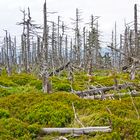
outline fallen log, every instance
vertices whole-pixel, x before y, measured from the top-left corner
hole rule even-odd
[[[122,97],[126,95],[129,95],[136,96],[140,95],[140,93],[132,93],[129,92],[125,93],[121,93],[115,94],[111,94],[97,95],[89,96],[85,96],[84,99],[105,99],[110,98],[108,99],[113,99],[119,96]]]
[[[54,133],[67,134],[71,133],[76,134],[88,134],[94,132],[110,132],[113,130],[109,127],[111,126],[103,126],[97,127],[99,126],[95,127],[91,127],[77,128],[43,128],[41,129],[41,133],[46,134]]]
[[[112,86],[110,87],[106,87],[96,88],[88,90],[80,91],[74,91],[75,94],[81,97],[88,96],[90,96],[104,93],[110,90],[115,90],[116,88],[116,86]],[[132,84],[119,84],[117,88],[120,89],[124,89],[128,87],[132,86]]]

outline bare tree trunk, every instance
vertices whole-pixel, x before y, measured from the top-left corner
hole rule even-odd
[[[5,65],[5,57],[4,48],[2,46],[1,51],[1,59],[2,65]]]
[[[18,64],[17,63],[17,51],[15,50],[17,50],[16,37],[14,39],[14,65]]]
[[[43,92],[46,93],[50,93],[51,89],[51,86],[49,82],[49,75],[46,73],[44,73],[43,78]]]
[[[122,62],[122,54],[120,52],[119,59],[119,68],[121,68]],[[120,51],[122,51],[122,35],[120,33]]]
[[[41,38],[37,37],[37,61],[40,62],[41,60],[41,51],[42,53],[41,48],[41,44],[40,39]]]
[[[111,46],[112,47],[111,50],[112,55],[111,53],[112,57],[112,66],[114,67],[115,60],[114,59],[114,48],[113,50],[114,46],[114,32],[112,30],[112,35]]]
[[[30,10],[28,7],[28,17],[26,25],[27,23],[27,72],[30,72],[30,68],[31,58],[30,43],[30,26],[31,22],[30,24],[31,20],[30,14]]]
[[[59,62],[60,60],[60,54],[61,56],[60,51],[60,16],[58,16],[58,20],[57,33],[57,51]]]
[[[6,33],[5,40],[6,49],[7,53],[6,51],[7,64],[7,71],[9,77],[11,74],[10,64],[9,59],[9,48],[8,39],[7,30],[5,30]]]
[[[12,50],[11,37],[9,33],[9,39],[8,37],[9,42],[8,40],[9,46],[9,62],[10,74],[11,76],[12,72],[13,60],[12,54]]]
[[[130,29],[129,38],[129,54],[130,52],[129,56],[132,57],[134,57],[134,53],[133,42],[133,38],[132,40],[133,35],[133,31],[131,30]]]
[[[63,36],[60,36],[60,48],[59,52],[60,50],[59,55],[60,60],[62,63],[62,48],[63,40]]]
[[[48,134],[53,133],[70,134],[68,133],[79,134],[88,134],[94,132],[111,132],[111,130],[110,126],[102,126],[98,127],[91,127],[77,128],[44,128],[42,129],[42,133]]]
[[[95,55],[96,62],[96,66],[98,63],[99,57],[98,59],[99,55],[99,48],[100,50],[99,41],[99,31],[98,26],[98,22],[97,20],[97,24],[96,27],[97,25],[96,29],[95,42],[95,46],[96,52],[95,53],[96,57]]]
[[[27,60],[28,58],[27,57],[27,53],[26,40],[25,34],[22,34],[21,39],[22,53],[22,55],[21,62],[22,60],[21,64],[24,65],[25,69],[26,74],[28,71],[28,66],[27,62],[28,64]]]
[[[65,57],[64,58],[66,63],[68,60],[68,41],[67,36],[66,34],[65,41]]]
[[[54,31],[55,33],[54,29],[55,31],[54,26],[54,22],[52,22],[52,37],[51,35],[52,41],[51,40],[52,50],[52,55],[51,53],[52,59],[51,57],[52,61],[51,60],[52,64],[53,69],[54,69],[55,55],[56,55],[55,52],[55,37],[54,33],[55,35]]]
[[[124,60],[124,65],[127,65],[128,63],[129,52],[128,49],[128,30],[127,26],[125,30],[124,41],[124,51],[125,55]]]
[[[47,13],[46,0],[45,0],[44,7],[44,25],[43,38],[43,45],[45,49],[45,59],[47,63],[48,61],[48,32],[47,19]]]
[[[83,54],[84,52],[83,57],[84,68],[86,71],[87,63],[86,65],[87,61],[86,62],[87,58],[87,52],[86,39],[85,26],[83,29],[83,47],[84,51]]]
[[[136,70],[135,66],[135,62],[133,62],[131,67],[130,74],[130,79],[133,80],[135,79],[135,70]]]
[[[135,56],[139,56],[140,51],[139,53],[140,49],[139,51],[139,46],[138,33],[138,23],[137,19],[138,21],[137,12],[137,4],[135,4],[134,7],[134,25],[135,39]]]
[[[115,32],[114,45],[115,49],[117,49],[117,26],[115,21]],[[115,50],[114,55],[114,65],[117,69],[118,64],[116,63],[118,62],[117,59],[117,52]]]
[[[75,35],[75,45],[76,49],[75,47],[76,51],[75,54],[76,52],[76,60],[79,65],[80,63],[80,61],[81,57],[80,59],[81,54],[80,49],[81,49],[80,40],[80,33],[79,24],[80,18],[79,11],[80,10],[76,9],[76,22]]]
[[[73,43],[71,38],[70,47],[70,61],[74,60],[73,59]]]

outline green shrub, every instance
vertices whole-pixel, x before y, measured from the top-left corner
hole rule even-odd
[[[24,85],[26,86],[18,86],[15,90],[17,91],[15,93],[23,94],[26,93],[34,93],[39,92],[37,91],[39,90],[34,87],[29,85]],[[12,91],[11,90],[11,92],[12,92]]]
[[[32,80],[29,84],[31,85],[29,86],[34,86],[36,89],[41,90],[42,88],[42,81],[40,80]]]
[[[40,131],[41,127],[41,126],[36,123],[29,125],[27,128],[30,134],[32,139],[35,138],[36,138]]]
[[[11,94],[8,89],[4,88],[1,88],[0,86],[0,97],[2,97],[7,96]]]
[[[5,76],[1,76],[0,79],[0,85],[7,87],[16,86],[16,82],[15,84],[11,79],[8,78],[10,77]]]
[[[21,74],[15,74],[9,77],[12,81],[13,82],[17,84],[17,85],[21,85],[20,86],[29,84],[31,81],[37,79],[31,75],[23,73]]]
[[[25,135],[25,134],[29,134],[27,129],[26,126],[27,128],[26,124],[17,119],[13,118],[10,118],[6,119],[1,119],[0,122],[1,128],[2,126],[1,130],[0,130],[2,135],[4,135],[5,132],[8,136],[9,134],[11,138],[19,138]]]
[[[71,89],[70,84],[66,83],[60,83],[54,87],[57,89],[55,90],[60,91],[71,91]]]
[[[96,85],[96,84],[99,85],[97,84],[104,86],[110,86],[114,85],[114,78],[111,76],[95,76],[92,81],[92,83]]]
[[[8,118],[10,115],[9,111],[4,109],[0,109],[0,119],[3,118]]]
[[[39,91],[42,87],[42,83],[31,75],[25,74],[21,74],[19,75],[15,74],[8,78],[6,75],[0,77],[1,85],[6,86],[11,88],[0,88],[0,127],[0,139],[3,140],[14,140],[12,139],[29,140],[36,139],[38,135],[40,128],[45,127],[81,127],[74,119],[74,115],[72,105],[74,102],[75,109],[78,116],[81,122],[86,126],[97,126],[108,125],[112,124],[112,132],[108,133],[94,133],[87,136],[76,137],[70,139],[76,140],[80,139],[97,140],[119,140],[123,139],[130,140],[140,140],[140,122],[131,100],[129,96],[127,98],[126,96],[120,100],[108,100],[104,101],[94,100],[88,100],[82,99],[77,96],[73,94],[61,91],[70,91],[70,83],[67,78],[67,73],[65,72],[59,77],[55,76],[50,78],[51,81],[52,79],[53,89],[60,92],[49,94],[44,94]],[[90,84],[97,85],[102,84],[100,85],[110,86],[114,84],[113,76],[107,76],[108,71],[103,72],[101,71],[95,71],[95,75],[92,78]],[[78,90],[83,90],[87,88],[86,85],[88,81],[88,78],[86,74],[81,72],[77,72],[74,77],[73,89]],[[140,112],[140,97],[132,97],[138,112]],[[118,80],[124,79],[128,81],[127,74],[121,74],[117,73],[116,76]],[[127,92],[127,89],[123,89],[118,92]],[[133,82],[138,83],[138,78]],[[114,91],[110,91],[110,93],[114,93]],[[52,139],[51,135],[49,139]]]
[[[70,91],[71,89],[69,81],[68,82],[67,78],[59,78],[55,76],[51,77],[50,80],[52,80],[52,85],[54,90],[57,91]]]
[[[47,101],[45,101],[41,103],[32,107],[29,112],[31,112],[27,115],[26,120],[30,122],[30,123],[34,123],[38,122],[40,124],[45,124],[49,126],[59,127],[63,127],[70,123],[71,123],[71,122],[73,118],[73,113],[68,106],[64,105],[63,103],[57,102]]]

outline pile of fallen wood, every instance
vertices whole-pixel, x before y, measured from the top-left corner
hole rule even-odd
[[[80,97],[90,99],[101,99],[108,98],[112,98],[117,95],[113,94],[104,94],[108,91],[113,90],[119,90],[129,88],[135,85],[132,84],[134,83],[128,83],[126,84],[120,84],[116,86],[118,87],[114,86],[107,87],[103,87],[95,88],[97,87],[92,87],[92,89],[81,91],[74,91],[72,92]],[[127,94],[127,93],[118,93],[118,96],[123,96]],[[132,95],[134,95],[138,94],[136,91],[135,92],[131,92]],[[131,93],[129,92],[128,92],[129,95]]]

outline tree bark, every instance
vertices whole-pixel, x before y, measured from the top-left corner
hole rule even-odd
[[[104,87],[92,89],[83,91],[75,91],[74,93],[79,96],[82,97],[86,96],[90,96],[99,94],[104,93],[107,91],[111,90],[115,90],[116,88],[116,86],[112,86],[110,87]],[[120,84],[119,86],[118,84],[118,89],[124,89],[128,87],[132,86],[132,84]]]
[[[77,128],[42,128],[41,131],[43,134],[48,134],[56,132],[63,134],[67,134],[71,133],[78,134],[88,134],[94,132],[110,132],[113,130],[109,127],[111,126],[102,126],[98,127],[99,126],[95,127],[91,127]]]

